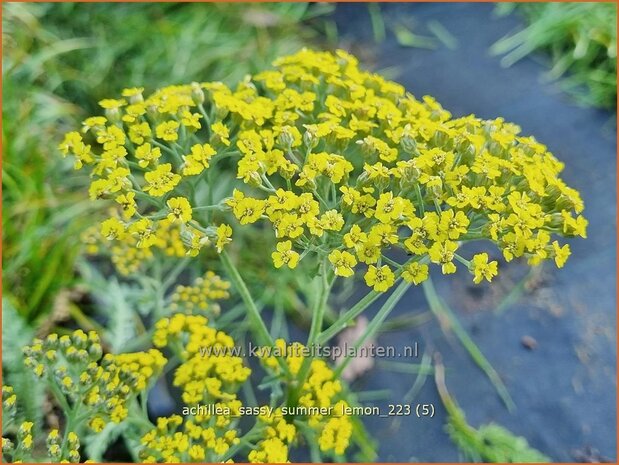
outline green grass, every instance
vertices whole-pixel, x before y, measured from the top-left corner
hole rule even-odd
[[[73,280],[73,271],[71,265],[78,253],[77,238],[80,228],[84,226],[83,216],[89,206],[80,193],[76,193],[74,187],[81,184],[80,179],[70,173],[70,166],[54,158],[56,122],[63,119],[70,119],[79,114],[78,109],[60,101],[48,92],[33,93],[31,98],[18,99],[16,96],[31,92],[32,86],[22,84],[12,76],[5,76],[3,87],[3,164],[2,168],[3,202],[3,281],[4,295],[9,298],[19,313],[29,321],[34,320],[53,306],[54,297],[61,288],[69,285]]]
[[[514,434],[502,426],[495,423],[487,423],[475,428],[468,423],[464,412],[458,405],[456,401],[448,392],[445,381],[445,371],[439,352],[434,355],[434,376],[437,389],[442,403],[447,413],[447,424],[445,429],[453,443],[457,446],[467,461],[474,462],[501,463],[548,463],[551,459],[541,452],[531,447],[525,438]]]
[[[31,323],[48,314],[58,290],[75,284],[74,263],[80,252],[79,233],[96,220],[98,212],[92,210],[83,193],[86,180],[61,158],[56,148],[64,132],[75,129],[83,117],[99,112],[97,100],[118,95],[124,87],[143,86],[149,91],[164,85],[208,80],[237,81],[247,74],[266,67],[275,57],[298,50],[315,35],[315,30],[300,24],[329,10],[330,5],[284,4],[128,4],[46,3],[36,4],[4,3],[3,8],[3,282],[5,294],[21,316]]]
[[[507,36],[493,45],[491,52],[496,55],[504,55],[501,62],[505,66],[509,66],[534,52],[541,52],[550,60],[547,77],[552,80],[559,80],[560,87],[570,94],[581,104],[605,108],[616,108],[617,39],[616,35],[617,3],[519,3],[497,5],[497,13],[502,15],[515,11],[524,17],[527,24],[522,30]]]

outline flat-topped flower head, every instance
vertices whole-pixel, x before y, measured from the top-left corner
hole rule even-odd
[[[570,249],[556,241],[555,236],[586,236],[587,220],[580,215],[584,206],[578,192],[560,180],[563,164],[533,137],[521,136],[519,127],[500,118],[485,121],[474,116],[455,118],[429,95],[417,100],[400,85],[360,68],[356,58],[340,49],[334,53],[304,50],[276,60],[272,69],[250,76],[233,88],[217,81],[164,87],[147,96],[140,88],[126,90],[123,98],[102,100],[106,115],[85,119],[82,130],[68,133],[59,150],[75,157],[77,170],[86,166],[92,171],[91,199],[113,198],[120,209],[127,234],[116,223],[108,222],[105,229],[111,242],[151,249],[163,217],[179,226],[185,253],[192,256],[211,243],[220,253],[230,239],[230,226],[262,228],[264,235],[270,230],[278,242],[271,254],[274,267],[296,267],[300,259],[329,264],[336,276],[353,277],[360,270],[369,286],[382,293],[401,276],[413,283],[422,282],[427,264],[437,265],[444,274],[454,273],[461,262],[472,272],[474,282],[491,279],[499,270],[490,258],[485,269],[479,257],[462,257],[465,242],[486,240],[508,261],[522,256],[533,266],[549,259],[563,267]],[[410,255],[407,264],[392,261],[398,249]],[[221,176],[222,169],[234,172],[236,184]],[[195,209],[214,210],[216,214],[196,214]],[[214,191],[222,202],[211,206]]]

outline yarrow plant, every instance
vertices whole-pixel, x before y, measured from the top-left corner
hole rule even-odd
[[[171,351],[172,357],[169,361],[159,350],[153,348],[137,353],[103,354],[98,335],[77,330],[71,335],[50,334],[45,340],[36,339],[24,349],[26,364],[37,378],[46,384],[66,415],[65,432],[61,435],[58,429],[52,429],[45,440],[47,461],[80,463],[80,435],[101,433],[110,424],[126,423],[125,434],[137,451],[136,458],[145,463],[204,462],[228,461],[245,448],[249,461],[256,463],[287,462],[290,447],[299,441],[300,435],[297,424],[307,428],[307,439],[315,441],[323,454],[341,458],[349,446],[353,425],[343,411],[349,405],[342,398],[342,386],[324,360],[312,360],[309,377],[302,387],[299,403],[308,412],[293,418],[279,406],[265,405],[251,407],[247,411],[258,413],[253,428],[243,436],[240,431],[240,419],[247,408],[237,396],[238,391],[248,380],[252,371],[239,356],[234,355],[235,341],[228,335],[210,326],[207,317],[179,313],[155,322],[152,338],[153,346]],[[3,437],[2,452],[11,461],[32,461],[42,458],[34,453],[33,422],[27,421],[14,425],[18,397],[11,386],[3,386],[3,431],[10,431],[13,426],[17,426],[16,438]],[[157,418],[155,425],[151,423],[147,414],[147,392],[165,368],[174,370],[173,384],[181,390],[181,397],[186,406],[211,405],[209,409],[186,408],[186,413]],[[285,357],[285,369],[295,374],[303,363],[302,346],[297,344]],[[260,355],[265,369],[275,378],[281,373],[281,367],[275,358],[265,351]],[[272,349],[287,351],[286,342],[280,338]]]
[[[561,268],[571,253],[556,237],[587,236],[580,194],[560,180],[563,164],[532,137],[520,135],[520,128],[501,119],[485,120],[470,116],[455,119],[431,97],[415,98],[400,85],[360,69],[355,58],[342,50],[334,53],[304,50],[276,60],[274,68],[248,77],[232,89],[219,81],[165,87],[146,95],[143,88],[124,89],[120,98],[100,101],[104,115],[86,118],[80,131],[68,132],[59,150],[75,159],[75,169],[87,169],[91,175],[90,198],[109,201],[111,215],[84,237],[91,253],[107,250],[121,275],[139,275],[144,263],[157,257],[178,262],[165,282],[172,285],[185,262],[208,260],[222,269],[228,282],[209,272],[190,286],[175,287],[157,316],[185,311],[158,321],[152,332],[154,346],[172,351],[180,364],[173,379],[187,405],[213,400],[239,411],[238,389],[251,374],[240,357],[224,357],[206,362],[199,358],[200,347],[216,344],[230,348],[233,342],[208,324],[204,316],[191,315],[212,307],[211,302],[237,293],[242,299],[252,336],[265,347],[288,346],[268,329],[244,277],[243,263],[235,263],[240,252],[262,257],[278,273],[301,266],[314,276],[313,291],[305,296],[311,307],[311,323],[305,347],[327,343],[383,294],[391,293],[356,343],[358,347],[375,334],[409,286],[422,284],[429,293],[431,268],[447,276],[462,268],[470,273],[474,282],[491,281],[501,270],[493,257],[497,250],[507,262],[523,256],[532,267],[550,259]],[[173,416],[161,418],[141,438],[140,458],[150,461],[195,461],[232,459],[249,440],[241,441],[233,418]],[[288,460],[288,448],[304,437],[316,460],[323,454],[342,459],[354,436],[353,422],[345,414],[329,417],[261,415],[247,437],[252,439],[249,461],[280,462]],[[349,402],[341,376],[350,358],[333,368],[317,357],[287,355],[263,356],[274,411],[293,406],[333,406],[342,413]],[[330,295],[340,278],[353,279],[360,276],[370,289],[364,297],[324,325]],[[154,362],[141,388],[160,368],[161,355],[149,354],[125,362],[141,367],[146,356]],[[489,248],[472,256],[465,246],[473,241]],[[103,424],[112,413],[104,409],[96,423]]]
[[[241,226],[267,220],[279,242],[272,254],[273,266],[295,268],[301,259],[311,255],[335,276],[352,277],[360,264],[365,266],[364,279],[375,291],[387,291],[399,276],[415,284],[424,280],[430,263],[438,265],[444,274],[454,273],[459,262],[472,272],[475,282],[494,278],[498,267],[484,252],[469,260],[457,253],[464,242],[483,240],[495,243],[507,261],[524,255],[532,266],[551,258],[561,268],[569,255],[569,247],[551,239],[553,234],[586,236],[586,220],[578,214],[584,209],[579,194],[558,177],[563,165],[534,138],[520,136],[518,127],[502,120],[484,121],[472,116],[455,119],[429,96],[419,102],[400,85],[359,69],[355,58],[341,50],[333,54],[305,51],[275,61],[276,69],[249,77],[233,90],[218,82],[166,87],[144,98],[142,89],[125,89],[122,99],[101,101],[107,115],[87,119],[81,132],[68,133],[60,149],[75,156],[77,169],[88,166],[92,171],[91,198],[114,198],[120,213],[101,223],[102,236],[147,251],[158,245],[162,229],[168,237],[178,230],[186,254],[194,255],[211,242],[220,253],[232,239],[233,225],[223,222],[229,210]],[[214,164],[232,160],[244,188],[235,188],[217,204],[204,205],[200,193],[214,189],[208,175]],[[396,248],[413,257],[403,265],[386,258]]]

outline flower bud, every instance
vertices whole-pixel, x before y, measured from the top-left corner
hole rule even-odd
[[[418,153],[417,144],[415,139],[409,134],[404,134],[400,141],[400,145],[403,151],[410,154],[417,155]]]
[[[91,384],[92,380],[91,376],[86,372],[82,372],[80,375],[79,380],[80,384],[84,386],[87,386]]]
[[[555,205],[557,206],[555,207],[558,211],[567,210],[571,210],[575,208],[575,205],[573,201],[566,196],[562,195],[557,201]]]
[[[368,156],[375,154],[376,152],[375,146],[371,143],[369,138],[366,137],[365,139],[359,140],[356,141],[356,144],[360,146],[363,155]]]
[[[92,377],[96,377],[100,370],[100,367],[94,362],[90,362],[86,368],[86,372]]]
[[[80,443],[78,435],[74,432],[69,432],[67,436],[68,444],[69,448],[74,449],[78,449],[80,445]]]
[[[42,355],[43,345],[43,341],[37,338],[34,338],[30,346],[27,346],[30,352],[25,355],[29,355],[37,358],[41,356]]]
[[[494,141],[490,141],[488,144],[488,153],[493,156],[501,158],[504,158],[506,151],[498,142]]]
[[[435,132],[432,140],[434,145],[441,148],[446,151],[452,150],[453,146],[453,140],[446,132],[439,130]]]
[[[61,366],[57,368],[56,368],[53,373],[55,378],[60,382],[62,379],[68,375],[67,369],[65,366]]]
[[[46,440],[46,443],[48,447],[52,445],[56,445],[60,444],[61,440],[60,436],[59,431],[58,429],[52,429],[49,433]]]
[[[153,121],[156,125],[159,121],[159,117],[160,115],[158,109],[156,105],[148,105],[146,109],[147,110],[147,114]]]
[[[116,124],[118,123],[122,123],[120,110],[116,107],[112,108],[105,109],[105,115],[108,120],[112,123]]]
[[[439,121],[441,118],[442,114],[441,110],[437,109],[434,109],[429,116],[429,119],[433,121]]]
[[[319,141],[319,139],[313,131],[308,130],[307,129],[303,135],[303,141],[305,146],[310,150],[314,148],[318,145]]]
[[[68,335],[64,335],[60,337],[59,342],[60,347],[65,350],[71,346],[71,339]]]
[[[133,95],[129,98],[129,103],[132,104],[136,104],[144,102],[144,99],[142,94],[141,92]]]
[[[72,378],[70,376],[67,376],[63,377],[60,384],[61,388],[64,393],[69,393],[72,389],[74,385]]]
[[[47,350],[45,354],[45,358],[50,362],[55,362],[57,358],[56,351],[54,350]]]
[[[29,434],[25,436],[21,442],[21,447],[24,451],[28,451],[32,450],[33,444],[33,435]]]
[[[58,339],[59,339],[57,334],[54,333],[47,336],[44,342],[44,348],[47,349],[56,349],[58,346]]]
[[[24,421],[20,426],[18,430],[18,438],[23,439],[23,438],[31,433],[33,425],[33,423],[29,421]]]
[[[220,107],[216,107],[215,115],[217,120],[221,121],[227,117],[229,113],[229,110],[226,108]]]
[[[203,90],[199,83],[195,82],[192,82],[191,87],[191,97],[193,102],[197,105],[204,103],[205,99],[204,91]]]
[[[5,454],[11,454],[14,450],[14,446],[13,442],[9,439],[4,437],[2,437],[2,453]]]
[[[290,149],[294,141],[294,137],[293,136],[290,132],[288,128],[289,127],[284,127],[281,132],[277,138],[277,141],[279,145],[287,149]]]
[[[60,460],[61,454],[61,447],[57,444],[52,444],[47,447],[48,454],[50,457],[52,462],[57,462]]]
[[[297,166],[293,163],[287,163],[279,166],[278,173],[285,179],[291,180],[292,178],[298,170]]]
[[[79,452],[76,450],[70,450],[68,454],[69,460],[72,463],[79,463],[81,458]]]
[[[106,354],[101,361],[101,366],[106,369],[110,369],[114,367],[114,359],[113,355],[109,354]]]
[[[79,330],[74,331],[71,337],[73,343],[75,347],[81,349],[85,348],[88,341],[88,338],[86,334],[81,329],[77,329]]]
[[[101,345],[97,343],[93,343],[89,348],[88,350],[89,358],[91,361],[95,361],[100,359],[102,355],[102,350]]]
[[[35,365],[33,371],[36,376],[40,378],[44,375],[46,371],[44,365],[40,363],[39,363]]]
[[[93,343],[100,343],[100,338],[97,332],[95,331],[89,331],[88,334],[88,340]]]
[[[439,199],[442,195],[442,179],[438,176],[432,176],[430,181],[426,185],[426,190],[429,196],[434,199]]]
[[[78,349],[72,346],[69,346],[65,351],[65,355],[69,362],[73,362],[74,363],[79,361],[79,358]]]
[[[12,387],[10,393],[6,391],[6,394],[3,386],[3,397],[2,402],[3,414],[8,418],[14,418],[16,411],[16,405],[17,399],[16,395],[12,391]]]
[[[248,185],[254,186],[257,187],[262,185],[262,179],[259,172],[255,171],[254,171],[250,173]]]

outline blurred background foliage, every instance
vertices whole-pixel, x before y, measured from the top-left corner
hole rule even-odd
[[[535,52],[541,52],[538,56],[548,61],[550,69],[546,75],[551,80],[560,79],[559,86],[571,95],[581,104],[605,108],[616,108],[617,88],[617,4],[613,2],[604,3],[593,2],[591,3],[506,3],[497,5],[497,14],[502,15],[513,13],[521,15],[527,24],[519,31],[509,35],[497,42],[491,50],[493,54],[503,56],[501,61],[504,66],[510,66],[521,59]]]

